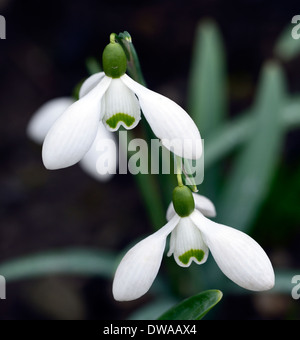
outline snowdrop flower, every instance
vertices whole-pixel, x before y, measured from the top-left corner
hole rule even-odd
[[[96,136],[100,120],[109,131],[117,131],[121,125],[126,129],[133,129],[138,123],[141,118],[141,109],[156,136],[160,139],[165,147],[179,156],[190,159],[196,159],[200,157],[202,152],[202,146],[199,132],[194,122],[184,110],[173,101],[144,87],[126,75],[127,62],[125,53],[120,45],[115,40],[115,35],[111,34],[111,41],[103,51],[103,72],[97,73],[88,78],[83,84],[80,90],[80,99],[69,107],[57,120],[46,136],[43,146],[42,155],[45,167],[49,169],[56,169],[70,166],[80,161],[89,149]]]
[[[193,261],[198,264],[203,264],[207,259],[210,250],[216,262],[225,275],[239,286],[254,291],[264,291],[272,288],[274,284],[274,272],[270,261],[266,254],[259,244],[246,234],[233,228],[211,221],[203,215],[215,216],[215,208],[211,201],[204,197],[196,194],[192,194],[188,187],[182,186],[175,188],[173,195],[173,202],[170,206],[167,213],[168,223],[162,228],[135,245],[123,258],[116,271],[113,284],[113,294],[115,299],[121,301],[127,301],[139,298],[149,290],[158,272],[162,259],[166,243],[167,236],[171,234],[168,256],[172,255],[179,266],[188,267]]]
[[[106,169],[100,167],[97,163],[101,150],[99,146],[103,145],[103,141],[108,141],[107,146],[112,145],[116,146],[116,141],[114,135],[106,129],[100,121],[95,140],[88,151],[79,163],[82,169],[92,177],[97,180],[102,181],[108,181],[116,171],[117,161],[116,149],[112,148],[105,153],[108,158]],[[28,137],[38,144],[42,144],[50,128],[68,107],[74,103],[74,99],[70,97],[60,97],[51,100],[42,105],[33,115],[30,120],[27,127],[27,133]]]

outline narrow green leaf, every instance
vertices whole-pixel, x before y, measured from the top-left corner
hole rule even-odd
[[[268,191],[275,170],[280,156],[281,147],[283,140],[284,130],[281,123],[281,118],[280,114],[283,109],[285,101],[285,81],[283,73],[280,66],[274,62],[269,62],[264,66],[261,77],[255,105],[252,113],[256,118],[254,132],[243,149],[241,149],[235,161],[231,172],[226,180],[225,186],[221,198],[218,209],[218,215],[221,222],[227,224],[246,230],[250,226],[257,214],[259,208]]]
[[[211,133],[205,141],[205,168],[208,168],[215,163],[225,157],[231,152],[233,151],[242,144],[248,141],[255,133],[256,121],[257,118],[250,109],[237,115],[237,118],[227,122]],[[300,127],[300,98],[297,96],[289,99],[284,105],[280,113],[280,118],[282,126],[285,130],[285,133],[291,129]]]
[[[195,43],[190,74],[188,104],[189,112],[194,120],[199,129],[201,136],[205,141],[210,133],[222,125],[227,112],[227,96],[226,85],[225,54],[221,35],[217,26],[212,20],[204,20],[198,27],[196,32]],[[216,166],[206,173],[204,182],[201,185],[201,193],[205,195],[209,193],[211,199],[215,199],[219,187],[220,177],[220,168]]]
[[[204,138],[214,129],[222,123],[227,110],[227,105],[226,101],[227,95],[225,82],[226,78],[225,65],[225,55],[221,36],[215,23],[210,20],[204,20],[199,26],[196,33],[195,43],[190,74],[189,95],[189,111]]]
[[[169,310],[157,319],[160,320],[201,320],[206,314],[210,310],[220,301],[223,295],[221,291],[217,290],[207,290],[184,300],[174,307]]]
[[[5,263],[0,264],[0,274],[4,276],[7,281],[39,277],[44,275],[55,274],[95,275],[109,278],[113,277],[116,265],[115,256],[111,252],[80,248],[75,249],[68,249],[51,251],[22,257],[4,262]]]

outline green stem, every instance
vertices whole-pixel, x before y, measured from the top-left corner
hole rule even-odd
[[[161,185],[161,176],[155,177],[151,175],[146,175],[138,174],[134,176],[135,181],[143,199],[147,213],[155,229],[160,228],[165,222],[165,206],[164,201],[170,201],[170,197],[166,199],[161,198],[165,191],[160,189]],[[127,58],[127,68],[128,72],[133,79],[142,85],[146,87],[146,83],[142,72],[139,60],[130,35],[127,31],[116,35],[117,42],[122,46]],[[142,119],[141,126],[141,134],[145,136],[145,139],[150,140],[155,137],[149,125]],[[163,186],[166,186],[166,182],[170,181],[163,177]],[[128,137],[132,136],[129,132]]]
[[[154,176],[150,174],[146,175],[139,173],[133,176],[142,198],[149,218],[155,230],[159,229],[164,225],[166,220],[164,206],[161,197],[159,188]],[[127,131],[127,144],[126,146],[128,150],[128,145],[130,141],[133,137],[132,131]],[[131,155],[128,153],[128,157]]]
[[[182,160],[179,156],[175,156],[176,158],[177,172],[176,170],[177,178],[178,186],[183,186],[182,175]]]
[[[111,44],[115,44],[116,42],[116,37],[117,37],[116,33],[111,33],[110,36],[110,42]]]
[[[143,75],[138,57],[130,35],[129,33],[125,31],[125,32],[121,33],[118,35],[116,35],[116,39],[120,44],[124,50],[127,58],[127,68],[130,75],[134,80],[138,82],[144,86],[146,86],[146,82]]]

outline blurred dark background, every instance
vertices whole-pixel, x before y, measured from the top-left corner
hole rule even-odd
[[[101,58],[102,50],[108,42],[110,33],[127,30],[131,35],[139,56],[143,72],[149,87],[170,97],[182,105],[186,105],[187,89],[195,30],[200,20],[209,17],[216,21],[221,31],[226,51],[231,114],[235,115],[252,103],[257,79],[263,62],[272,56],[272,51],[275,41],[294,15],[299,14],[299,1],[242,0],[238,1],[205,0],[193,1],[162,0],[158,1],[99,1],[87,0],[43,1],[0,0],[0,14],[5,16],[7,25],[7,39],[0,41],[0,262],[41,251],[72,246],[84,246],[116,250],[121,250],[138,237],[152,230],[133,180],[130,175],[115,176],[109,183],[100,183],[89,177],[77,166],[57,171],[46,171],[41,161],[40,147],[29,140],[26,134],[26,126],[33,112],[49,99],[70,95],[75,85],[87,76],[85,62],[88,57]],[[128,316],[139,303],[124,304],[115,303],[111,295],[111,282],[103,279],[53,276],[39,279],[24,280],[7,284],[7,300],[0,300],[0,319],[120,319]],[[242,297],[238,300],[224,301],[224,305],[230,312],[217,316],[221,318],[285,318],[291,297],[279,296],[277,302],[281,308],[276,315],[272,315],[273,304],[267,311],[249,297]],[[285,66],[291,92],[300,90],[300,65],[299,60]],[[286,147],[286,156],[292,166],[296,162],[294,154],[299,155],[300,142],[297,133],[290,133]],[[296,243],[290,240],[296,234],[291,234],[287,242],[293,253],[297,250]],[[59,292],[61,298],[53,302],[53,291]],[[238,306],[235,313],[230,306]]]

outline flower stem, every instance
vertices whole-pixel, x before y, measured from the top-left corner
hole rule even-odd
[[[179,156],[175,156],[176,158],[177,172],[176,170],[177,178],[178,186],[183,186],[182,175],[182,160]]]
[[[116,42],[116,37],[117,37],[116,33],[111,33],[110,36],[110,42],[111,44],[115,44]]]

